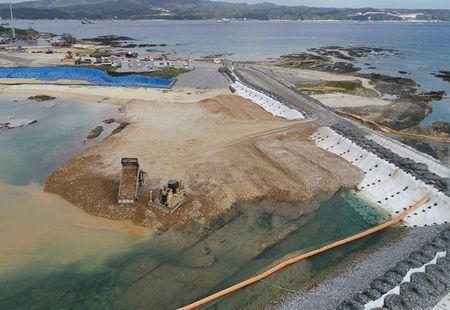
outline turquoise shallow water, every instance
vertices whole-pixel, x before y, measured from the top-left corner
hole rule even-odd
[[[16,185],[24,185],[34,182],[41,183],[46,176],[72,156],[93,143],[84,143],[91,128],[101,125],[108,129],[101,121],[115,116],[117,108],[111,105],[103,104],[82,103],[68,100],[59,99],[43,102],[28,101],[26,96],[1,96],[0,101],[0,119],[11,117],[38,120],[36,124],[14,129],[0,129],[0,182]]]
[[[113,256],[103,265],[91,270],[85,270],[86,261],[81,261],[51,273],[34,275],[28,272],[0,281],[0,308],[15,309],[44,308],[99,309],[172,309],[245,279],[262,270],[277,261],[297,251],[307,251],[371,227],[351,206],[356,199],[341,192],[330,199],[321,200],[319,209],[305,216],[299,216],[298,210],[308,205],[289,205],[267,202],[253,203],[239,206],[233,220],[221,228],[207,233],[199,239],[190,234],[171,231],[154,237],[122,255]],[[318,273],[341,261],[348,255],[378,242],[378,235],[328,254],[299,264],[286,274],[270,279],[271,283],[295,289]],[[227,309],[249,303],[258,303],[268,301],[282,291],[271,285],[258,285],[241,293],[235,294],[216,305],[220,309]],[[271,245],[271,239],[289,226],[296,228],[292,233]],[[384,216],[379,214],[378,221]]]

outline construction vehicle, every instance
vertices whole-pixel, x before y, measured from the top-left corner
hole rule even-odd
[[[61,62],[74,62],[75,60],[73,56],[73,53],[69,51],[65,56],[64,59],[61,60]]]
[[[150,198],[148,204],[149,207],[155,207],[161,210],[167,214],[171,214],[175,212],[186,200],[185,189],[182,180],[179,181],[175,180],[170,180],[167,185],[159,189],[158,195],[154,195],[152,190],[150,193]]]
[[[122,164],[122,176],[119,188],[118,199],[118,204],[127,204],[136,202],[138,198],[140,188],[144,182],[144,173],[141,169],[137,158],[122,158],[121,162]]]

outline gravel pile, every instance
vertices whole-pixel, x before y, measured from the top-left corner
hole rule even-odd
[[[448,196],[448,187],[447,180],[429,171],[428,166],[422,163],[418,163],[408,158],[404,158],[396,154],[390,150],[367,138],[355,130],[348,127],[342,124],[335,124],[329,127],[339,134],[349,139],[359,146],[369,151],[379,157],[399,167],[403,170],[417,179],[422,181],[426,184],[431,185]]]
[[[402,274],[407,272],[411,265],[415,266],[420,263],[409,258],[410,252],[422,251],[422,247],[436,248],[433,241],[438,236],[440,231],[446,228],[448,233],[449,225],[424,227],[409,229],[406,234],[394,242],[381,247],[370,253],[364,253],[357,262],[350,262],[348,267],[340,274],[322,282],[307,292],[303,292],[291,297],[278,305],[277,309],[327,310],[336,309],[336,306],[341,305],[339,309],[361,309],[362,305],[372,300],[376,300],[383,295],[378,289],[385,291],[387,287],[400,282],[403,278]],[[428,266],[426,270],[428,275],[433,276],[437,279],[445,275],[440,271],[446,267]],[[438,293],[441,295],[428,296],[428,304],[436,304],[444,294]],[[372,286],[373,279],[377,279]],[[406,310],[415,308],[402,308]]]

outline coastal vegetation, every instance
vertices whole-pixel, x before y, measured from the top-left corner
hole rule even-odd
[[[248,4],[244,3],[232,3],[216,1],[190,0],[175,0],[171,1],[149,0],[126,0],[110,1],[100,0],[84,1],[76,5],[70,0],[52,0],[42,1],[30,1],[14,4],[16,17],[22,19],[80,19],[84,18],[97,19],[186,19],[196,20],[223,18],[268,20],[278,19],[285,20],[331,20],[380,21],[386,20],[401,21],[406,19],[423,20],[450,20],[450,10],[438,10],[426,9],[414,10],[400,9],[392,10],[368,8],[328,8],[278,5],[271,3]],[[9,19],[9,9],[7,4],[0,4],[0,17]]]
[[[75,36],[69,33],[63,33],[61,36],[61,40],[63,43],[63,45],[69,47],[77,43],[77,40]]]
[[[179,75],[183,73],[186,73],[190,71],[190,69],[184,68],[179,68],[167,67],[160,70],[155,71],[146,73],[144,75],[153,77],[164,78],[174,78]]]
[[[174,78],[179,75],[190,71],[190,69],[184,68],[180,68],[168,67],[158,70],[147,72],[124,73],[117,72],[118,67],[114,67],[110,66],[101,65],[99,66],[86,66],[93,68],[105,71],[107,73],[112,76],[138,75],[144,76],[161,78],[168,79]]]
[[[27,38],[25,37],[35,36],[39,35],[39,32],[33,29],[24,29],[16,28],[15,31],[16,36],[23,37]],[[0,26],[0,36],[12,36],[12,29],[8,27]]]
[[[350,81],[324,81],[316,83],[300,83],[296,87],[310,95],[316,95],[332,93],[340,93],[370,97],[376,97],[378,94],[374,90],[368,89],[364,87],[361,80],[354,80]]]

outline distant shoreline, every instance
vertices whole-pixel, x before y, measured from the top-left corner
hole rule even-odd
[[[340,23],[340,22],[363,23],[450,23],[450,21],[446,20],[366,20],[336,19],[308,19],[304,20],[296,19],[230,19],[230,22],[306,22],[304,23],[313,22],[335,22]],[[154,19],[112,19],[103,18],[94,20],[98,22],[109,21],[148,21],[171,22],[171,21],[180,22],[193,21],[216,22],[220,23],[221,18],[213,19],[160,19],[162,18]],[[20,19],[18,18],[14,21],[77,21],[81,22],[84,19],[62,19],[56,18],[52,19],[44,18],[40,18]],[[1,22],[10,22],[10,19],[0,19]]]

